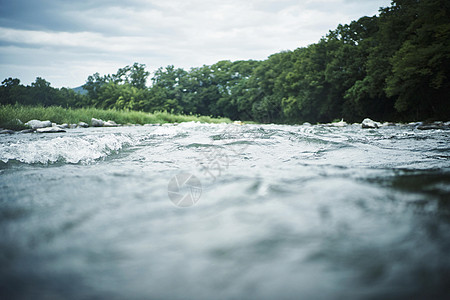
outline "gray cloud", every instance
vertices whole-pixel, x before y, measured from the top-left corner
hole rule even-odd
[[[55,86],[75,86],[83,84],[87,76],[95,72],[113,73],[120,67],[137,62],[144,63],[152,70],[171,64],[185,68],[214,63],[223,59],[264,59],[269,55],[283,50],[292,49],[315,42],[340,23],[347,23],[362,16],[376,14],[379,7],[389,6],[390,0],[357,1],[351,0],[306,0],[302,1],[288,0],[174,0],[156,1],[80,0],[76,1],[50,0],[20,0],[0,1],[0,78],[17,77],[30,84],[37,76],[44,77]]]

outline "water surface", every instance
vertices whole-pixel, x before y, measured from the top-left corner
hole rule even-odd
[[[184,123],[180,125],[76,129],[60,134],[17,134],[0,138],[0,292],[8,299],[99,299],[380,299],[443,298],[450,293],[450,132],[440,130],[420,131],[408,126],[383,127],[377,130],[364,130],[355,125],[345,127],[268,125],[220,125]],[[202,186],[201,196],[195,206],[178,208],[168,197],[168,182],[179,173],[189,173],[198,178]]]

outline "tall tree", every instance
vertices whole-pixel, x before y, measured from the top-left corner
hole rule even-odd
[[[405,31],[407,37],[403,42],[399,50],[395,52],[390,61],[392,65],[392,72],[386,79],[387,84],[386,91],[389,96],[398,97],[394,107],[400,112],[416,118],[445,117],[450,115],[450,4],[447,0],[422,0],[413,3],[400,1],[396,1],[394,7],[403,9],[411,21]]]

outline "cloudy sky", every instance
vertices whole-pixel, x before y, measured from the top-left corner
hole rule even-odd
[[[284,50],[291,50],[316,42],[331,29],[366,15],[372,16],[378,13],[378,8],[391,5],[389,0],[201,0],[0,0],[0,80],[10,77],[20,78],[23,84],[30,84],[38,76],[46,79],[55,87],[75,87],[84,84],[87,76],[96,72],[103,74],[115,73],[117,69],[137,62],[146,64],[148,70],[153,71],[162,66],[173,65],[187,69],[205,64],[212,64],[220,60],[265,59],[271,54]]]

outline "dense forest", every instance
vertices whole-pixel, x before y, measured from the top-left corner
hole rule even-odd
[[[71,107],[110,108],[151,112],[158,111],[228,117],[232,119],[285,123],[326,122],[343,118],[349,122],[360,121],[366,117],[382,121],[395,121],[438,119],[450,120],[450,0],[394,0],[389,8],[381,8],[378,16],[363,17],[346,25],[340,25],[314,44],[291,51],[285,51],[272,55],[265,61],[223,61],[186,70],[172,66],[160,68],[152,75],[150,87],[146,85],[151,74],[139,63],[119,69],[116,74],[102,76],[97,73],[89,76],[83,88],[87,93],[81,94],[67,88],[55,89],[44,79],[38,77],[30,86],[22,86],[19,79],[8,78],[3,81],[0,90],[0,104],[16,104]]]

